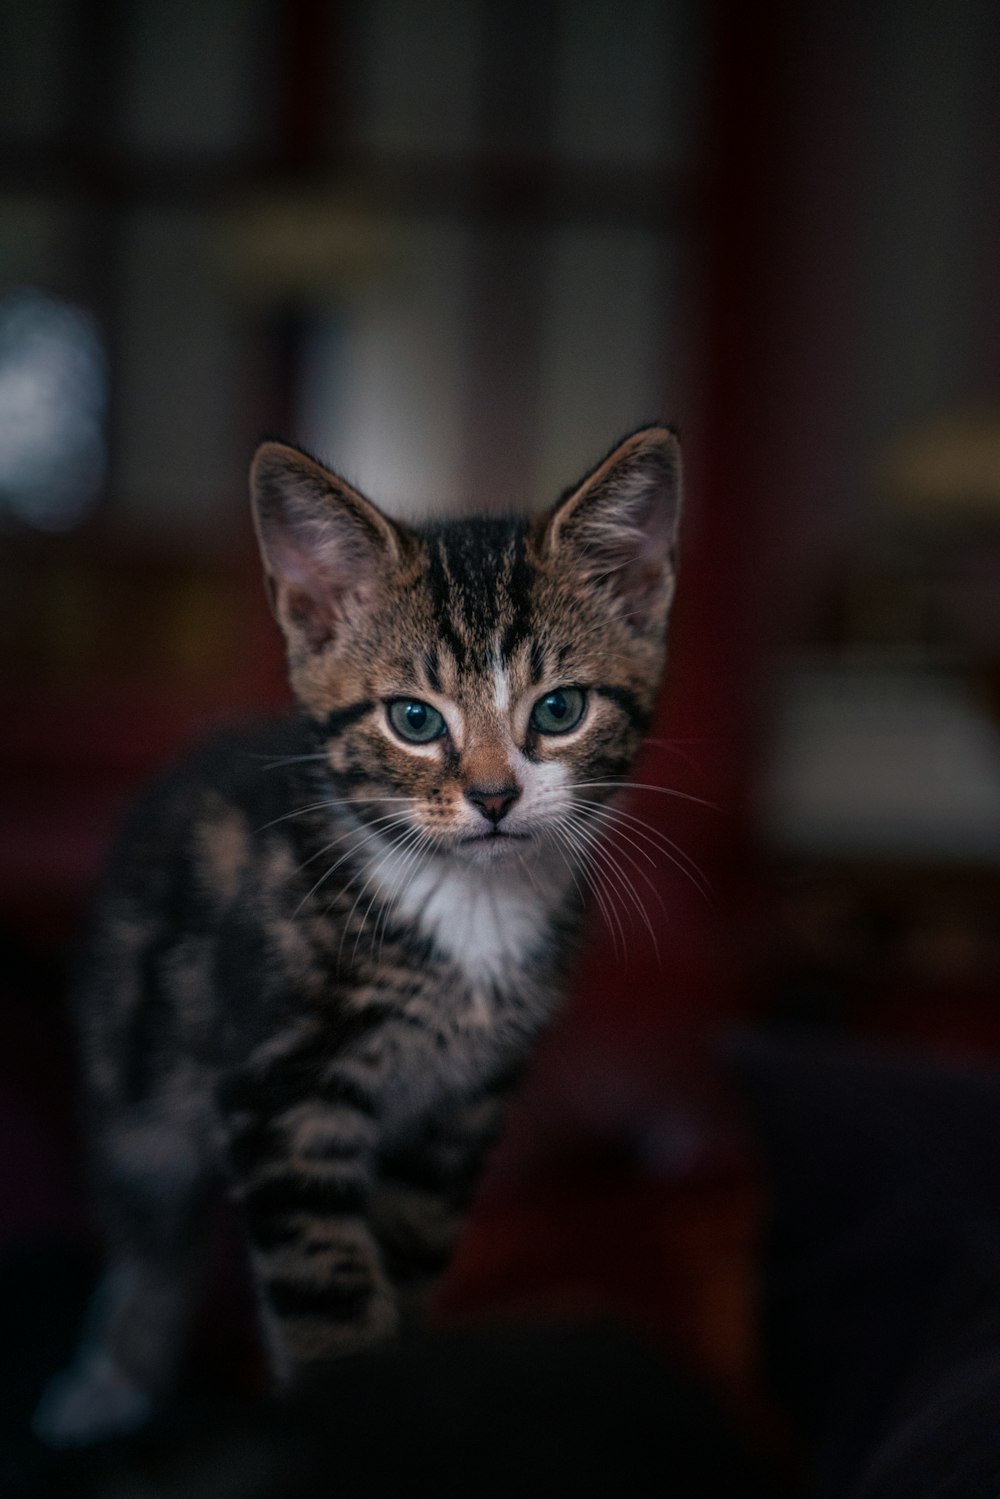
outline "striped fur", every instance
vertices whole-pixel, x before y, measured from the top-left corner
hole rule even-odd
[[[47,1394],[36,1427],[52,1443],[83,1441],[138,1423],[170,1386],[198,1276],[203,1201],[222,1178],[243,1214],[266,1340],[277,1381],[290,1385],[331,1359],[391,1336],[420,1305],[447,1264],[466,1203],[519,1071],[560,996],[581,914],[580,890],[591,839],[579,835],[580,806],[605,803],[631,763],[655,703],[673,583],[679,476],[676,440],[658,427],[631,436],[582,484],[542,518],[476,519],[402,528],[308,457],[273,443],[260,449],[252,476],[254,509],[271,600],[286,640],[299,717],[214,741],[150,791],[127,825],[107,878],[78,991],[97,1192],[112,1267],[79,1360]],[[427,744],[402,739],[388,710],[404,700],[437,712],[444,731]],[[536,704],[564,688],[584,693],[582,718],[563,733],[538,727]]]

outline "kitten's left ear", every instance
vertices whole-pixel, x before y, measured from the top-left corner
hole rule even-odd
[[[335,641],[349,616],[365,608],[373,587],[398,564],[405,541],[402,529],[344,480],[304,454],[283,444],[267,441],[257,449],[251,469],[252,504],[271,605],[293,656],[316,653]]]
[[[545,522],[541,543],[543,556],[607,587],[622,599],[630,616],[641,626],[662,625],[673,596],[676,565],[676,547],[682,488],[680,447],[676,435],[667,427],[653,426],[640,430],[623,441],[575,490],[558,503]]]

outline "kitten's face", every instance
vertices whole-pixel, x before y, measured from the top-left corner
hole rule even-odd
[[[275,609],[288,641],[292,685],[302,706],[318,724],[339,796],[348,797],[359,819],[401,853],[435,850],[471,864],[531,858],[541,845],[558,845],[573,861],[582,852],[570,815],[576,800],[605,801],[630,765],[653,707],[663,663],[665,627],[672,591],[679,476],[675,439],[661,428],[631,437],[568,498],[540,521],[473,519],[410,529],[391,523],[345,484],[292,450],[267,444],[255,461],[254,490],[258,527]]]

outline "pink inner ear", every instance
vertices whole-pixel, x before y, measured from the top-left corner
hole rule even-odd
[[[306,639],[306,644],[311,651],[319,651],[333,638],[341,617],[334,606],[332,594],[328,600],[321,599],[307,592],[291,589],[286,592],[281,610],[285,622]]]
[[[638,544],[637,560],[644,560],[649,568],[660,570],[673,560],[677,520],[677,495],[667,492],[662,480],[656,486],[647,486],[635,506],[633,522]]]
[[[591,572],[600,571],[602,559],[607,570],[640,556],[668,561],[672,553],[680,504],[680,457],[676,437],[666,428],[648,428],[633,435],[617,447],[582,484],[556,507],[551,523],[556,546],[567,545],[575,550]]]
[[[648,612],[651,619],[668,607],[673,590],[674,545],[679,504],[679,476],[673,454],[658,450],[628,454],[601,473],[591,487],[584,487],[571,502],[562,530],[562,539],[583,574],[600,580],[624,601],[634,619]]]
[[[673,547],[675,507],[654,476],[638,472],[617,477],[582,500],[579,514],[570,525],[570,536],[575,535],[582,554],[594,572],[601,571],[603,559],[609,571],[643,564],[653,571],[660,570],[669,562]]]
[[[307,456],[281,444],[265,443],[257,451],[251,473],[251,487],[258,535],[274,611],[287,636],[290,648],[320,649],[334,637],[352,611],[365,609],[375,575],[400,555],[401,531],[356,490]]]
[[[270,587],[279,621],[305,638],[309,650],[318,650],[328,643],[345,617],[346,595],[361,595],[371,571],[371,553],[348,534],[338,538],[336,520],[331,516],[318,524],[311,518],[294,518],[286,514],[264,527],[263,546]]]

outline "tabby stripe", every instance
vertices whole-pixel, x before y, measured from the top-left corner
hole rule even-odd
[[[288,1047],[279,1053],[251,1059],[225,1074],[216,1087],[219,1105],[225,1109],[244,1109],[255,1118],[263,1118],[270,1111],[262,1106],[265,1099],[269,1106],[289,1093],[298,1093],[300,1101],[307,1101],[310,1082],[316,1078],[328,1060],[329,1048],[323,1035],[311,1033],[302,1037],[290,1037]]]
[[[310,1214],[326,1218],[355,1216],[364,1209],[368,1195],[365,1184],[356,1180],[347,1182],[316,1177],[294,1176],[283,1174],[270,1177],[247,1190],[243,1200],[245,1211],[255,1232],[273,1218],[286,1218],[295,1214]]]
[[[368,786],[375,786],[377,783],[371,772],[370,764],[363,765],[355,762],[349,762],[338,768],[334,768],[331,773],[331,780],[336,788],[346,791]]]
[[[426,1157],[388,1163],[383,1171],[383,1179],[387,1187],[395,1186],[418,1191],[441,1200],[450,1205],[460,1205],[465,1202],[479,1174],[481,1165],[481,1152],[474,1150],[469,1160],[457,1168],[454,1163],[438,1163]],[[489,1143],[484,1142],[484,1153]]]
[[[299,1147],[302,1158],[312,1162],[336,1164],[341,1165],[362,1155],[367,1147],[365,1142],[357,1140],[337,1139],[322,1135],[320,1139],[304,1143]]]
[[[375,700],[363,700],[332,712],[318,724],[322,737],[327,740],[337,738],[355,723],[372,711],[376,705]]]
[[[626,774],[633,764],[634,756],[623,754],[618,756],[605,758],[602,765],[606,778],[610,781]]]
[[[219,1103],[223,1110],[246,1110],[262,1120],[269,1116],[295,1104],[306,1101],[315,1089],[316,1079],[324,1059],[318,1056],[307,1065],[291,1058],[286,1059],[285,1068],[267,1072],[256,1072],[249,1070],[226,1079],[218,1088]]]
[[[270,1306],[277,1315],[285,1317],[307,1317],[340,1322],[350,1322],[359,1320],[369,1305],[373,1292],[372,1285],[344,1286],[328,1282],[318,1285],[310,1285],[283,1278],[265,1280],[264,1294]]]
[[[451,614],[451,607],[455,601],[453,577],[448,568],[444,538],[439,534],[437,538],[437,545],[428,547],[428,565],[426,577],[438,623],[438,632],[442,641],[449,649],[459,670],[465,670],[468,654],[466,641],[456,629]]]
[[[508,544],[509,572],[506,580],[508,600],[512,610],[512,616],[501,642],[501,654],[506,661],[511,659],[520,645],[531,633],[532,620],[531,599],[532,570],[526,558],[523,530],[518,530]]]
[[[350,1044],[384,1025],[399,1022],[405,1025],[420,1024],[414,1016],[401,1008],[398,1001],[372,999],[361,1005],[354,1006],[338,1014],[328,1027],[325,1038],[328,1049],[341,1054]],[[325,968],[332,979],[339,971],[339,963],[335,960]],[[384,908],[380,903],[376,909],[380,913]]]
[[[591,687],[592,692],[616,704],[625,714],[638,731],[643,732],[648,727],[651,716],[648,710],[644,709],[636,696],[630,689],[615,685],[602,684]]]
[[[431,1247],[410,1236],[394,1239],[390,1232],[378,1235],[386,1271],[394,1282],[400,1285],[409,1285],[426,1278],[439,1275],[446,1270],[454,1254],[451,1246]]]
[[[263,1222],[253,1224],[252,1235],[253,1241],[257,1248],[267,1251],[281,1248],[300,1242],[304,1230],[301,1223],[293,1219],[276,1219]]]
[[[371,1091],[355,1078],[342,1074],[334,1074],[323,1082],[316,1091],[316,1095],[322,1102],[330,1104],[343,1104],[366,1116],[374,1116],[377,1109],[377,1102]]]
[[[228,1152],[230,1160],[238,1171],[246,1171],[273,1155],[279,1144],[279,1136],[270,1119],[263,1120],[257,1119],[251,1124],[233,1129],[228,1140]]]
[[[233,1072],[218,1085],[217,1094],[222,1110],[244,1109],[261,1119],[286,1108],[312,1101],[347,1105],[359,1113],[370,1116],[376,1112],[377,1102],[373,1093],[360,1080],[342,1072],[333,1072],[324,1080],[321,1073],[329,1064],[329,1055],[340,1038],[335,1026],[322,1038],[312,1038],[275,1060],[267,1070],[256,1070],[250,1067]],[[385,1017],[377,1017],[357,1028],[349,1023],[346,1028],[348,1038],[373,1028]]]
[[[232,1131],[228,1143],[229,1158],[236,1170],[244,1174],[269,1162],[278,1163],[288,1158],[288,1141],[286,1135],[273,1120],[266,1119]],[[321,1164],[325,1162],[342,1166],[345,1162],[359,1158],[366,1149],[365,1142],[354,1139],[340,1139],[324,1136],[318,1140],[298,1146],[299,1154],[307,1160]]]

